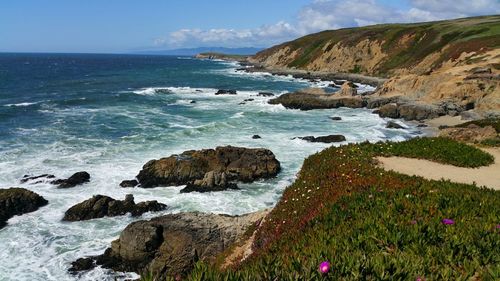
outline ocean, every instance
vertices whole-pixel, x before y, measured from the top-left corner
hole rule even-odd
[[[101,254],[130,222],[164,214],[187,211],[199,211],[237,215],[273,207],[286,186],[292,183],[306,157],[329,146],[329,144],[312,143],[292,138],[313,135],[343,134],[351,142],[390,140],[401,141],[422,134],[414,124],[407,124],[404,130],[385,129],[386,121],[367,109],[340,109],[304,111],[286,109],[280,105],[268,105],[269,97],[256,96],[260,92],[271,92],[276,95],[308,87],[328,87],[329,83],[240,71],[238,63],[166,56],[66,54],[0,54],[0,188],[25,187],[45,197],[50,203],[35,212],[12,218],[0,232],[0,280],[117,280],[137,276],[132,273],[118,274],[99,268],[79,276],[70,275],[67,271],[72,261],[84,256]],[[179,194],[181,187],[163,187],[151,189],[126,189],[118,187],[121,180],[134,178],[147,161],[193,149],[212,148],[224,145],[267,148],[273,151],[282,165],[282,171],[276,178],[239,185],[241,189],[220,192]],[[157,200],[170,206],[165,212],[146,214],[138,218],[128,216],[98,219],[82,222],[61,222],[64,213],[68,208],[97,194],[106,195],[123,200],[128,193],[134,194],[135,201]],[[64,179],[79,170],[91,173],[91,183],[64,190],[49,184],[21,184],[19,180],[25,175],[52,174]],[[219,89],[235,89],[238,95],[213,95]],[[340,116],[342,121],[331,121],[330,116]],[[359,85],[361,90],[372,90],[369,86]],[[262,139],[251,139],[257,133]],[[241,104],[246,99],[254,99]]]

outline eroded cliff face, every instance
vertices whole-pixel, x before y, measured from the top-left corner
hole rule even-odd
[[[455,60],[450,60],[443,63],[441,67],[434,69],[431,66],[433,62],[431,57],[424,60],[413,69],[403,69],[383,84],[376,94],[382,96],[405,96],[412,99],[426,103],[444,102],[449,101],[470,109],[475,109],[481,111],[496,111],[500,110],[500,71],[496,68],[500,62],[500,49],[498,49],[482,53],[463,53]]]
[[[279,45],[259,53],[250,59],[251,62],[272,70],[299,69],[313,72],[354,73],[390,78],[375,94],[382,96],[403,96],[426,103],[450,102],[484,111],[496,111],[500,109],[500,16],[493,16],[440,22],[409,25],[387,25],[322,32]]]

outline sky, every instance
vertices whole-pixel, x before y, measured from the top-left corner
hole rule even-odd
[[[95,53],[120,53],[150,50],[161,50],[207,46],[238,47],[267,47],[321,30],[361,26],[382,23],[429,21],[462,17],[493,14],[500,14],[500,0],[238,0],[59,0],[15,0],[0,2],[0,52],[72,52]]]

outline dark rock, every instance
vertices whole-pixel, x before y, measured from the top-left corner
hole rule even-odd
[[[447,125],[441,125],[437,127],[439,128],[437,129],[441,130],[446,129],[451,127]]]
[[[120,183],[120,187],[126,188],[135,187],[140,184],[139,183],[138,181],[134,179],[135,180],[125,180]]]
[[[257,96],[264,97],[270,97],[274,96],[274,94],[269,92],[259,92]]]
[[[380,114],[380,110],[378,109],[374,110],[373,109],[372,114]]]
[[[68,270],[72,273],[76,273],[82,271],[87,271],[93,269],[96,265],[95,260],[92,258],[79,258],[79,259],[71,263],[72,267]]]
[[[252,139],[261,139],[261,136],[259,135],[254,135],[253,134]]]
[[[336,142],[341,142],[346,141],[346,140],[345,136],[341,135],[327,135],[329,136],[324,136],[316,137],[312,136],[300,137],[298,138],[304,140],[311,142],[331,143]]]
[[[342,87],[334,83],[332,83],[327,86],[329,87],[334,88],[338,88]]]
[[[419,124],[416,126],[420,128],[424,127],[428,127],[428,125],[426,124]]]
[[[330,119],[334,121],[339,121],[343,119],[340,117],[330,117]]]
[[[76,205],[67,210],[63,219],[63,221],[80,221],[87,220],[109,216],[110,217],[117,216],[121,216],[129,213],[133,216],[139,216],[147,212],[154,212],[163,210],[167,208],[166,204],[159,203],[156,201],[148,201],[135,204],[133,196],[129,193],[123,201],[117,200],[107,196],[99,195],[94,196],[90,199]]]
[[[58,185],[58,188],[71,188],[82,184],[90,181],[90,174],[86,172],[78,172],[74,174],[69,178],[67,179],[59,179],[51,182],[51,184]]]
[[[175,155],[157,160],[152,160],[145,164],[137,177],[139,182],[143,188],[148,188],[160,186],[184,185],[196,180],[203,179],[206,173],[211,171],[227,173],[229,181],[236,181],[251,182],[257,179],[274,177],[280,170],[280,164],[271,151],[266,149],[253,149],[238,147],[227,146],[214,149],[207,149],[196,151],[193,150],[184,152],[179,155]]]
[[[392,121],[389,121],[386,126],[386,128],[397,129],[404,129],[406,128],[397,123]]]
[[[259,212],[242,216],[235,216],[195,213],[187,213],[171,214],[155,218],[148,221],[139,221],[129,224],[120,235],[119,239],[112,242],[111,246],[102,255],[90,258],[92,263],[83,258],[73,263],[73,271],[81,269],[86,271],[89,266],[99,265],[106,268],[121,272],[134,272],[139,273],[150,272],[154,273],[155,280],[165,280],[169,277],[180,275],[184,277],[192,270],[197,261],[214,262],[217,255],[230,248],[238,239],[242,237],[249,226],[257,224],[264,216],[265,212]]]
[[[398,110],[400,118],[403,118],[408,121],[413,120],[418,120],[416,121],[422,120],[436,118],[445,114],[444,110],[439,107],[431,105],[419,104],[406,103],[399,106]]]
[[[37,210],[39,208],[48,204],[48,201],[41,196],[33,192],[23,188],[11,188],[7,189],[0,189],[0,228],[4,227],[9,219],[14,216],[32,212]]]
[[[284,94],[276,98],[270,100],[268,104],[280,104],[287,108],[292,109],[308,110],[319,109],[329,109],[343,107],[356,108],[360,108],[365,107],[367,102],[365,98],[359,97],[342,97],[325,94],[324,95],[316,94],[311,94],[299,92],[291,93]]]
[[[190,101],[190,104],[195,104],[196,102],[197,101],[194,100]]]
[[[399,118],[398,105],[395,103],[389,103],[391,104],[386,104],[380,107],[378,111],[378,114],[382,117],[395,118]]]
[[[254,99],[252,98],[248,99],[245,99],[244,102],[254,101]]]
[[[217,172],[211,171],[206,173],[203,179],[199,180],[196,180],[192,183],[187,184],[185,188],[180,191],[182,193],[195,192],[206,192],[221,191],[229,189],[238,189],[237,184],[228,182],[228,177],[227,173],[223,172]]]
[[[24,176],[20,181],[21,183],[25,183],[31,181],[37,180],[36,182],[32,182],[31,184],[35,184],[43,182],[47,179],[51,179],[55,178],[55,176],[50,174],[41,174],[43,175],[34,176],[24,175]],[[41,179],[43,180],[38,180]]]
[[[214,94],[217,95],[237,95],[237,91],[235,90],[227,90],[221,89],[223,90],[219,90]]]

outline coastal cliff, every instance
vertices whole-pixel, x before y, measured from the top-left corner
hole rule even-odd
[[[484,112],[499,111],[500,105],[500,16],[487,16],[426,23],[406,24],[387,24],[320,32],[278,45],[263,51],[248,59],[259,67],[274,71],[305,71],[313,73],[348,73],[389,78],[378,89],[375,95],[384,96],[403,96],[427,104],[443,101],[448,101]]]

